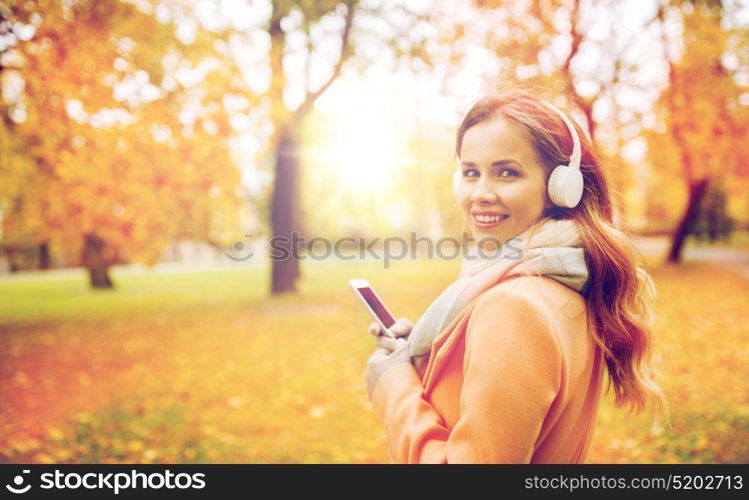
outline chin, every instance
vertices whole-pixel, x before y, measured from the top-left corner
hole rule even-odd
[[[488,245],[492,243],[496,243],[496,245],[502,245],[505,240],[505,236],[502,234],[492,233],[473,229],[473,235],[475,239],[475,243],[480,244],[484,240],[488,240],[484,243]]]

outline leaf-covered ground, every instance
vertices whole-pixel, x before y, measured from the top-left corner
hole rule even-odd
[[[457,270],[457,262],[396,261],[386,273],[379,262],[305,262],[299,295],[268,298],[268,269],[263,266],[183,273],[115,271],[116,291],[89,292],[83,272],[54,273],[0,280],[0,462],[387,462],[386,436],[365,398],[362,373],[374,342],[365,331],[368,319],[345,285],[349,277],[368,277],[397,315],[416,319]],[[671,402],[671,427],[651,435],[649,414],[632,416],[614,407],[611,393],[602,404],[588,462],[749,462],[749,296],[747,281],[724,269],[703,264],[651,269],[660,293],[657,338],[663,357],[661,382]]]

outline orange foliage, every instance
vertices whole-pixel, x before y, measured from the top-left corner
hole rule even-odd
[[[239,172],[230,159],[227,143],[229,136],[227,119],[215,102],[205,104],[192,85],[176,83],[164,60],[178,60],[180,70],[194,70],[208,43],[199,41],[189,47],[175,38],[173,25],[159,23],[155,17],[119,0],[77,2],[66,8],[63,2],[24,2],[14,6],[15,22],[36,26],[32,39],[19,41],[8,53],[16,64],[3,70],[3,83],[23,85],[5,108],[14,120],[6,120],[5,133],[14,139],[5,149],[19,166],[6,174],[15,179],[14,188],[2,193],[6,202],[2,231],[6,242],[33,243],[51,242],[72,263],[77,263],[86,235],[95,235],[106,243],[103,257],[108,261],[130,260],[153,264],[173,237],[193,237],[227,245],[237,225]],[[179,115],[189,108],[195,110],[188,121]]]

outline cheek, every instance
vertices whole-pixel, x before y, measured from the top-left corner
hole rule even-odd
[[[470,209],[471,203],[471,190],[465,186],[462,186],[459,192],[459,203],[461,207],[465,210]]]
[[[518,189],[508,191],[505,197],[506,203],[518,211],[529,213],[541,212],[546,206],[548,202],[547,199],[545,185],[539,186],[536,182],[532,185],[518,186]]]

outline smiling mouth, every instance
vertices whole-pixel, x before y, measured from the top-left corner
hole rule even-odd
[[[474,214],[472,217],[474,223],[477,227],[484,228],[489,228],[494,227],[499,225],[510,216],[505,215],[501,216],[494,216],[478,215]]]

